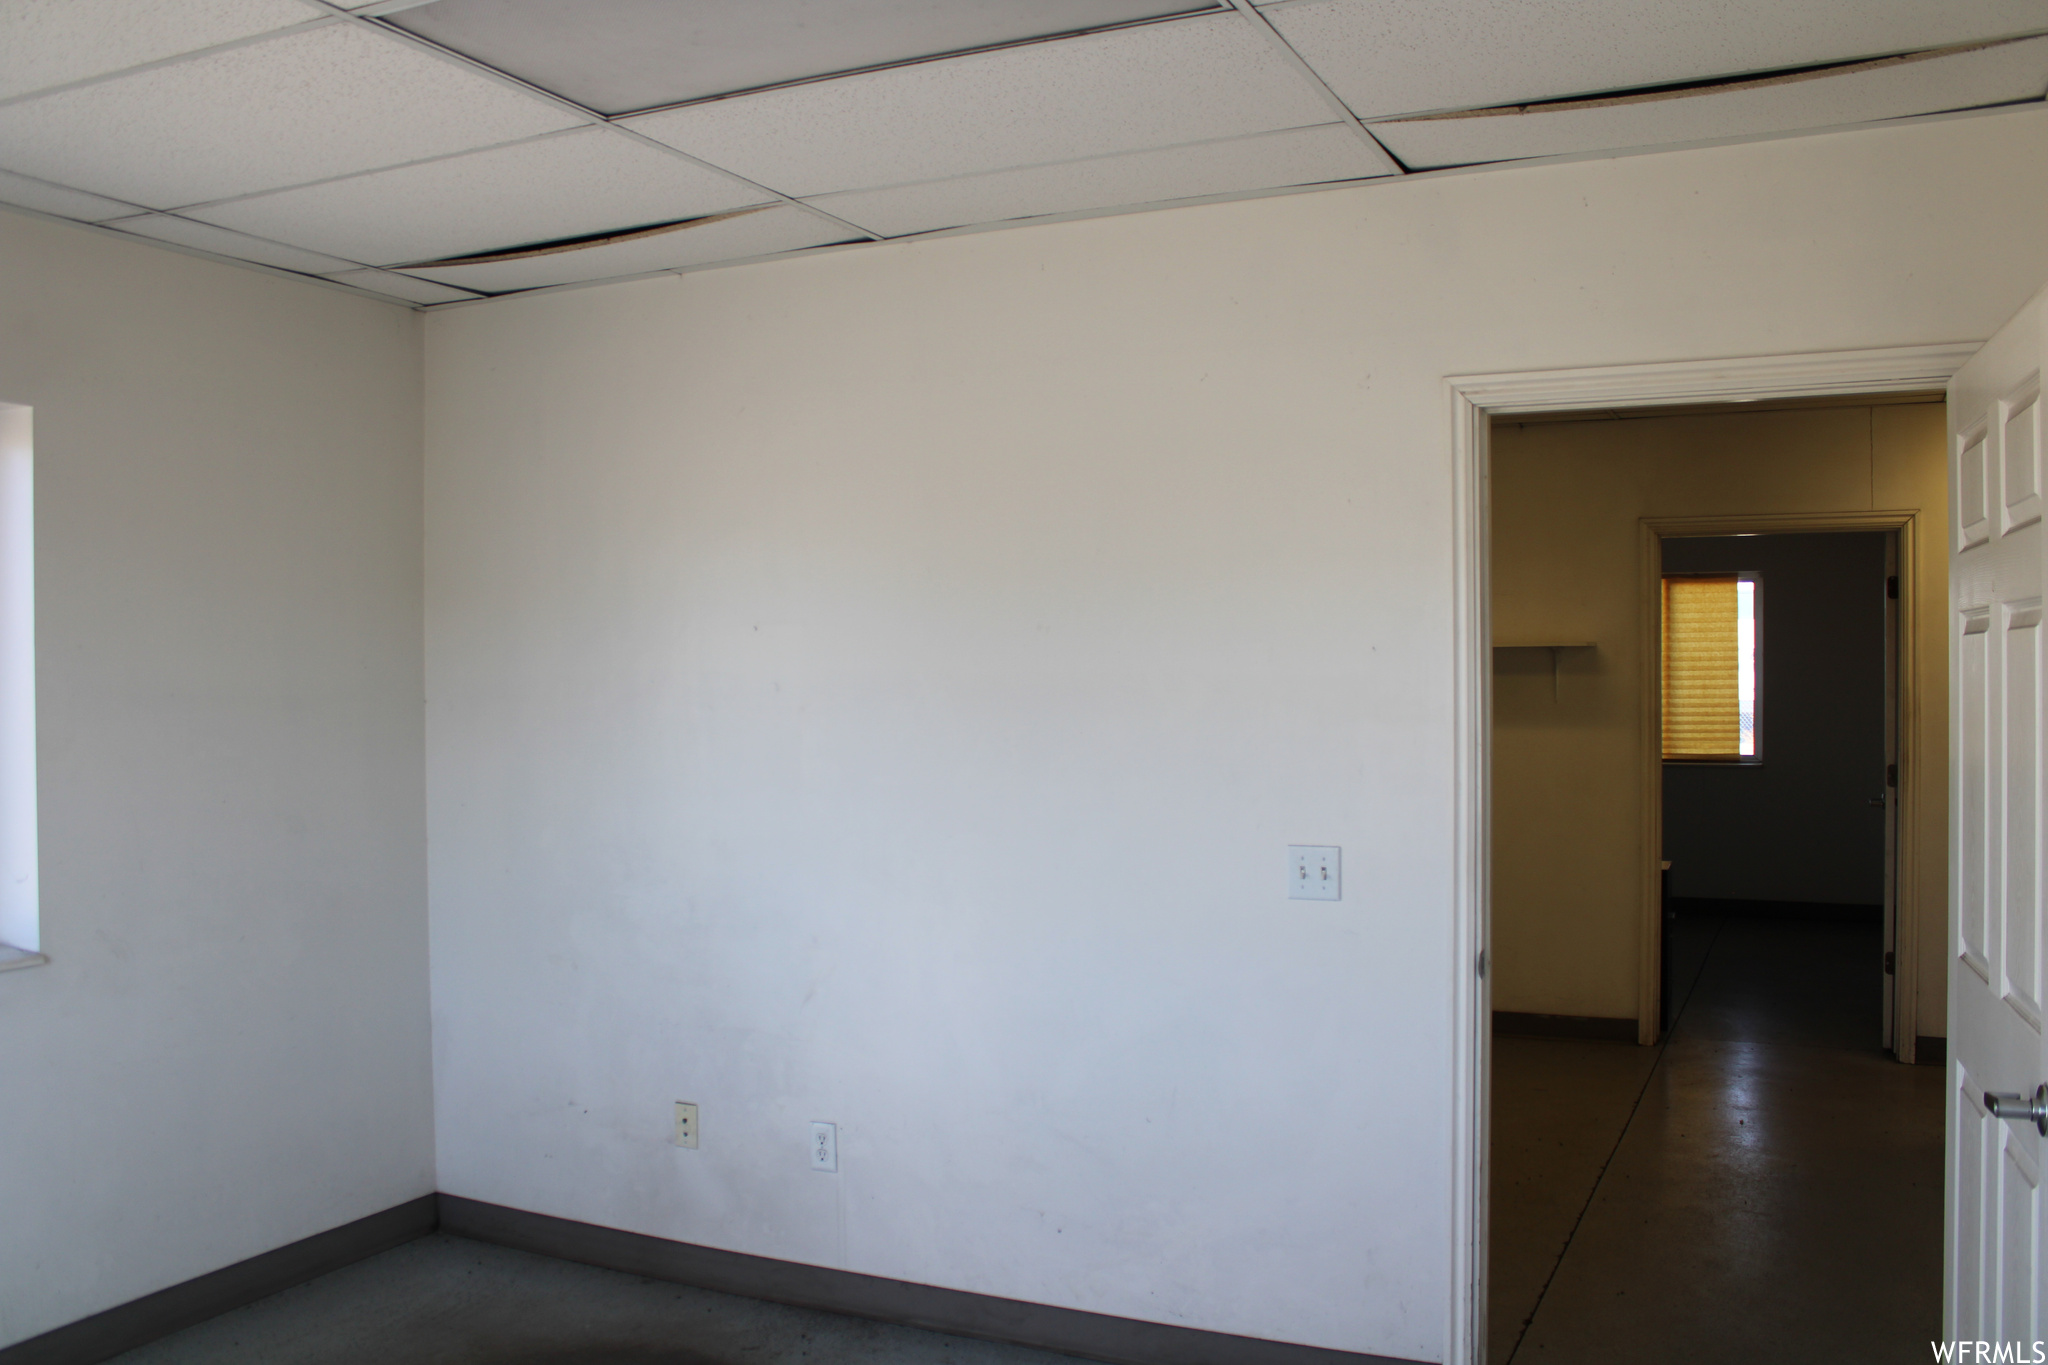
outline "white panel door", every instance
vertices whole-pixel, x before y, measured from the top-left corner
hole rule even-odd
[[[2033,1103],[2048,1074],[2042,1015],[2043,560],[2041,375],[2048,352],[2048,291],[2032,299],[1956,376],[1949,387],[1952,794],[1946,1335],[1974,1340],[2032,1342],[2043,1338],[2042,1172],[2048,1144],[2033,1117],[1998,1115]]]

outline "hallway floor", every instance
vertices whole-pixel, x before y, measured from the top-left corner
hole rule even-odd
[[[1498,1036],[1494,1041],[1493,1160],[1489,1357],[1491,1365],[1621,1365],[1764,1360],[1923,1361],[1940,1330],[1944,1068],[1899,1065],[1881,1051],[1881,939],[1875,926],[1692,917],[1675,922],[1673,982],[1682,1010],[1664,1046]]]

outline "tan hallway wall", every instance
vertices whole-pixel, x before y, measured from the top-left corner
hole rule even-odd
[[[1639,522],[1647,517],[1918,510],[1921,573],[1918,584],[1917,753],[1927,786],[1912,829],[1920,907],[1919,1035],[1939,1036],[1945,1029],[1946,827],[1946,501],[1944,407],[1937,402],[1495,424],[1492,444],[1493,614],[1496,641],[1593,641],[1597,649],[1561,653],[1554,696],[1550,659],[1538,650],[1497,653],[1495,662],[1493,942],[1496,1010],[1625,1018],[1637,1015],[1639,944],[1645,921],[1642,820],[1645,760],[1640,701],[1654,640],[1643,638]]]

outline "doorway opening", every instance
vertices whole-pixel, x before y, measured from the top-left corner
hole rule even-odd
[[[1595,630],[1560,619],[1520,623],[1529,639],[1507,638],[1508,619],[1496,619],[1490,516],[1498,515],[1501,471],[1490,457],[1493,420],[1592,413],[1615,423],[1644,415],[1689,416],[1681,405],[1756,401],[1749,410],[1900,407],[1897,394],[1930,395],[1960,364],[1969,348],[1953,347],[1452,380],[1459,452],[1461,733],[1471,740],[1461,753],[1461,928],[1477,968],[1461,1008],[1459,1132],[1470,1141],[1459,1194],[1472,1236],[1460,1250],[1470,1290],[1454,1312],[1452,1359],[1504,1359],[1500,1341],[1488,1352],[1487,1304],[1503,1267],[1487,1267],[1490,1103],[1494,1009],[1597,1021],[1591,1038],[1615,1037],[1617,1020],[1647,1044],[1662,1035],[1660,859],[1622,860],[1640,886],[1629,900],[1649,923],[1635,930],[1634,981],[1618,994],[1589,964],[1612,953],[1565,933],[1563,947],[1584,949],[1563,974],[1608,995],[1593,1006],[1511,1009],[1512,933],[1494,904],[1494,643],[1520,647],[1499,668],[1512,686],[1547,687],[1550,704],[1568,713],[1586,699],[1572,696],[1616,663]],[[1638,600],[1637,617],[1618,633],[1655,636],[1662,541],[1783,532],[1848,532],[1894,540],[1896,555],[1909,560],[1925,507],[1939,556],[1941,489],[1917,501],[1878,496],[1878,467],[1865,458],[1861,500],[1817,498],[1795,486],[1774,502],[1737,502],[1730,479],[1756,452],[1740,449],[1697,468],[1697,488],[1712,495],[1701,509],[1639,509],[1631,515],[1634,561],[1623,572]],[[1608,740],[1567,715],[1555,738],[1574,751],[1550,766],[1554,788],[1565,787]],[[1637,848],[1662,852],[1656,798],[1633,802]],[[1863,525],[1813,526],[1814,510],[1861,513]],[[1938,762],[1928,765],[1937,781],[1928,810],[1938,826],[1945,803]],[[1659,718],[1655,705],[1640,707],[1635,739],[1644,739]],[[1912,792],[1884,808],[1879,819],[1906,818]],[[1946,902],[1938,893],[1927,910],[1938,940]],[[1587,1042],[1622,1057],[1645,1050],[1613,1043]],[[1727,523],[1761,515],[1779,520],[1767,528]],[[1900,1047],[1909,1054],[1925,1035],[1908,1030]],[[1939,1076],[1883,1062],[1897,1076]],[[1937,599],[1930,625],[1938,638],[1944,607]],[[1628,481],[1607,484],[1611,503]],[[1662,767],[1661,748],[1643,764]],[[1690,517],[1693,525],[1650,525]],[[1935,437],[1936,470],[1945,441]],[[1920,775],[1902,767],[1902,785]]]
[[[1933,394],[1504,419],[1493,429],[1493,1144],[1490,1361],[1671,1355],[1687,1343],[1745,1354],[1761,1321],[1822,1351],[1939,1334],[1942,1077],[1930,1071],[1899,1084],[1886,1029],[1899,1019],[1912,1040],[1917,1001],[1895,1007],[1900,842],[1888,780],[1899,773],[1898,717],[1911,717],[1908,748],[1939,763],[1944,709],[1916,707],[1946,669],[1944,650],[1897,653],[1911,610],[1943,595],[1912,554],[1922,514],[1941,519],[1946,471],[1944,406]],[[1821,1119],[1822,1096],[1847,1089],[1870,1121],[1846,1136]],[[1945,865],[1944,831],[1907,825],[1908,840],[1935,869]],[[1914,867],[1907,868],[1906,952],[1921,954]],[[1817,1202],[1816,1190],[1851,1170],[1860,1187]]]
[[[1920,989],[1923,964],[1937,973],[1945,927],[1945,812],[1928,804],[1928,777],[1945,766],[1945,638],[1924,623],[1938,617],[1946,582],[1939,563],[1924,565],[1918,541],[1925,509],[1884,512],[1755,517],[1645,518],[1645,591],[1670,597],[1675,583],[1746,578],[1753,674],[1743,753],[1716,754],[1672,732],[1686,682],[1673,677],[1675,623],[1660,620],[1657,697],[1662,742],[1646,758],[1644,793],[1655,805],[1645,829],[1659,859],[1653,929],[1659,944],[1655,1013],[1658,1035],[1673,1025],[1685,976],[1667,933],[1685,916],[1865,924],[1882,940],[1867,995],[1879,1019],[1871,1038],[1900,1061],[1942,1062],[1941,1004]],[[1921,413],[1886,410],[1884,420],[1897,431],[1915,427],[1924,493],[1939,495],[1943,404],[1907,396]]]
[[[1659,536],[1659,559],[1665,605],[1661,655],[1662,685],[1660,1034],[1671,1028],[1681,1007],[1680,988],[1691,979],[1686,926],[1705,921],[1753,923],[1764,935],[1790,924],[1831,925],[1857,943],[1868,938],[1870,967],[1854,1008],[1872,1019],[1860,1041],[1888,1052],[1940,1051],[1941,1037],[1917,1037],[1913,1048],[1897,1048],[1894,1025],[1901,1014],[1917,1019],[1916,1001],[1898,1002],[1898,689],[1914,670],[1898,668],[1898,532],[1852,530]]]

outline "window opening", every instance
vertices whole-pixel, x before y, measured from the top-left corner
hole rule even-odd
[[[1662,645],[1663,683],[1663,756],[1667,761],[1756,762],[1761,758],[1760,581],[1754,572],[1730,574],[1679,574],[1663,576]]]
[[[0,402],[0,971],[44,962],[39,911],[38,834],[35,719],[33,485],[31,410],[25,406]]]

